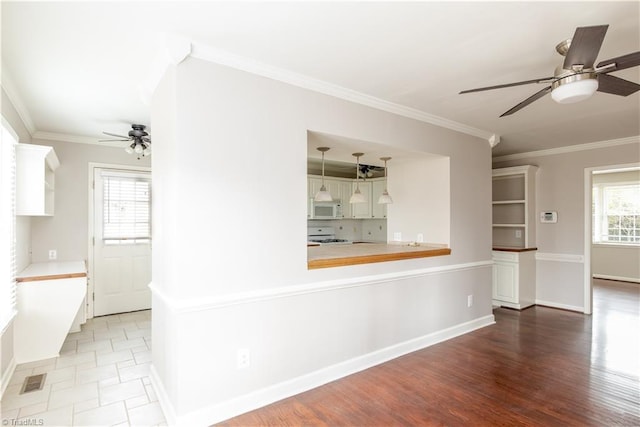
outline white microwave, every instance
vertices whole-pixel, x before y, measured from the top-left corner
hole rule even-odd
[[[315,202],[312,197],[310,200],[310,219],[339,219],[343,218],[342,207],[341,203],[339,201],[325,202]]]

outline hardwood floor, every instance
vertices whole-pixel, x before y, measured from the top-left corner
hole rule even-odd
[[[596,280],[594,287],[594,314],[590,316],[543,307],[534,307],[520,312],[501,308],[495,310],[496,324],[408,355],[221,423],[230,426],[388,426],[392,425],[507,426],[586,426],[640,426],[640,284]]]

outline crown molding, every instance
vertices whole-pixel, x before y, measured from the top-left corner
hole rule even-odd
[[[1,70],[1,81],[0,85],[5,92],[30,135],[33,135],[36,131],[34,123],[24,103],[17,90],[11,75],[3,64]]]
[[[596,149],[607,148],[616,146],[637,143],[635,144],[640,144],[640,135],[635,136],[595,142],[582,144],[572,145],[549,149],[514,154],[495,157],[492,160],[493,163],[497,163],[506,161],[517,160],[528,158],[554,155]]]
[[[289,84],[295,86],[388,112],[466,134],[483,139],[493,144],[500,139],[500,135],[427,113],[420,110],[391,102],[314,78],[273,66],[200,43],[192,41],[190,56],[236,69]]]
[[[168,67],[179,64],[191,54],[192,46],[190,39],[177,35],[166,33],[160,33],[156,40],[156,51],[155,56],[150,65],[150,71],[146,80],[139,84],[138,87],[140,98],[146,106],[150,105],[153,94],[166,71]]]

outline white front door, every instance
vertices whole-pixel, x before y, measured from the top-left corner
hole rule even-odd
[[[151,281],[151,177],[150,172],[94,168],[94,217],[93,264],[94,316],[134,311],[151,308],[151,296],[148,286]]]

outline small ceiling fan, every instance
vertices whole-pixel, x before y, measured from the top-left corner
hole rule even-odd
[[[550,83],[550,85],[539,91],[504,113],[500,117],[511,115],[549,93],[557,103],[569,103],[578,102],[588,98],[597,91],[622,96],[628,96],[640,90],[639,84],[607,74],[640,65],[640,51],[601,61],[594,67],[594,63],[604,40],[608,25],[580,27],[576,28],[573,38],[563,41],[556,46],[556,51],[565,57],[563,64],[557,67],[553,77],[548,77],[461,91],[460,94],[489,90],[536,83]]]
[[[99,142],[112,142],[116,141],[121,142],[132,141],[132,143],[124,149],[128,154],[135,153],[138,155],[138,159],[151,155],[151,140],[148,133],[145,130],[146,126],[139,124],[131,124],[132,130],[128,131],[128,136],[120,135],[103,131],[103,134],[114,137],[121,138],[119,139],[99,140]]]

